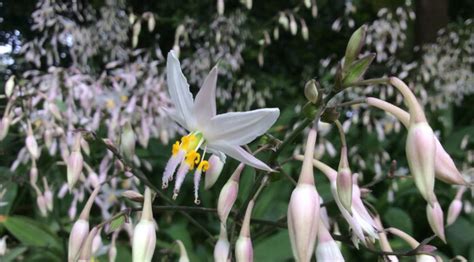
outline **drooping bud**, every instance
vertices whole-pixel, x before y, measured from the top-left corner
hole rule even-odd
[[[316,80],[312,79],[305,84],[304,93],[305,96],[307,100],[314,104],[317,104],[321,100],[318,89],[319,89],[319,84]]]
[[[290,25],[290,31],[292,35],[296,35],[298,28],[298,26],[295,19],[293,15],[288,16],[290,17],[290,22],[289,27]]]
[[[75,261],[80,253],[82,247],[86,239],[89,232],[89,221],[88,221],[91,208],[95,198],[99,192],[101,188],[96,188],[91,194],[84,207],[82,211],[78,220],[74,224],[70,233],[69,239],[68,250],[68,261]]]
[[[54,201],[52,192],[50,189],[45,176],[43,176],[43,181],[44,191],[45,189],[44,194],[45,202],[48,210],[51,211],[53,210],[54,205]]]
[[[5,88],[5,94],[7,98],[10,98],[13,93],[14,88],[15,84],[15,76],[13,75],[9,77],[10,78],[6,81]]]
[[[225,225],[221,223],[220,230],[219,238],[215,246],[214,251],[214,261],[217,262],[227,262],[229,257],[230,248],[230,244],[228,240],[227,231]]]
[[[250,236],[250,221],[252,212],[255,202],[253,198],[248,204],[240,232],[239,236],[236,242],[235,250],[236,260],[238,262],[253,262],[253,247],[252,242]]]
[[[341,147],[341,154],[340,159],[337,176],[336,178],[337,192],[339,199],[346,210],[347,210],[351,213],[352,198],[353,184],[352,174],[349,165],[347,151],[347,146],[344,132],[342,127],[338,120],[335,123],[337,126],[340,136],[342,146]]]
[[[217,0],[217,7],[218,13],[219,15],[223,15],[224,13],[224,0]]]
[[[240,175],[245,165],[241,163],[236,169],[227,182],[223,187],[219,195],[218,202],[217,210],[221,223],[225,224],[228,216],[234,204],[238,194],[239,186]]]
[[[143,195],[135,191],[131,190],[127,190],[123,192],[122,193],[121,195],[126,198],[127,198],[132,201],[141,203],[145,200],[144,199]]]
[[[120,141],[120,153],[124,156],[127,161],[132,161],[135,155],[135,151],[136,139],[135,134],[132,127],[130,122],[128,121],[123,125]]]
[[[45,217],[47,216],[47,210],[48,210],[45,197],[41,194],[37,196],[37,204],[39,209],[42,216]]]
[[[142,213],[140,221],[137,225],[134,230],[132,244],[132,254],[134,262],[148,262],[152,260],[156,242],[156,237],[155,226],[153,218],[152,207],[151,191],[147,186],[145,189],[145,196]]]
[[[302,168],[297,186],[292,192],[288,208],[288,228],[293,254],[297,261],[310,261],[315,247],[316,240],[319,221],[320,197],[314,185],[313,168],[312,162],[314,153],[314,149],[317,135],[316,131],[313,127],[309,132],[305,152]]]
[[[6,115],[2,118],[2,119],[0,123],[0,141],[1,141],[7,136],[9,129],[11,121],[10,116]]]
[[[9,237],[7,235],[3,236],[0,240],[0,257],[5,255],[6,254],[7,246],[6,239]]]
[[[463,186],[458,189],[456,196],[449,206],[447,218],[447,224],[448,226],[454,223],[461,213],[463,204],[461,199],[463,194],[466,189],[467,188]]]
[[[430,226],[435,234],[442,240],[446,243],[445,235],[444,230],[444,221],[443,212],[437,200],[436,199],[434,203],[428,203],[426,209],[428,221]]]
[[[27,133],[27,135],[25,143],[28,150],[32,157],[32,158],[37,159],[39,158],[40,154],[37,142],[34,136],[32,128],[30,122],[28,122]]]
[[[101,236],[101,232],[102,228],[100,228],[97,232],[97,233],[93,239],[92,244],[92,255],[96,256],[97,254],[97,253],[102,246],[103,245]]]
[[[176,242],[178,246],[180,251],[180,255],[179,262],[188,262],[190,261],[185,247],[181,240],[176,240]]]
[[[33,158],[32,163],[32,168],[30,170],[29,176],[29,180],[31,185],[36,185],[38,177],[38,169],[36,165],[36,162]]]
[[[81,262],[86,262],[91,261],[91,260],[93,253],[92,248],[93,250],[93,242],[98,232],[98,228],[96,227],[92,228],[92,229],[87,236],[86,240],[85,240],[82,248],[80,252],[79,259],[78,261]]]
[[[115,262],[117,254],[116,241],[118,234],[119,230],[115,231],[113,235],[112,234],[112,238],[108,253],[109,261],[110,262]]]
[[[69,189],[71,190],[79,179],[80,176],[82,172],[83,166],[83,157],[81,151],[80,142],[82,138],[82,136],[79,132],[75,135],[74,142],[71,153],[68,158],[67,165],[67,177]]]
[[[435,135],[436,144],[435,167],[435,177],[440,180],[446,183],[450,184],[465,185],[466,182],[457,168],[453,160],[450,156],[446,151],[436,136]],[[410,123],[410,117],[409,113],[394,105],[379,99],[372,97],[368,97],[366,100],[368,105],[373,106],[388,112],[393,115],[407,128],[409,127]]]
[[[315,253],[317,262],[338,262],[345,261],[337,244],[332,237],[323,222],[320,219],[318,230],[318,241]]]
[[[209,164],[209,168],[206,172],[204,184],[205,189],[207,190],[211,188],[214,185],[221,173],[224,165],[224,162],[216,155],[212,154],[210,158],[208,160]]]

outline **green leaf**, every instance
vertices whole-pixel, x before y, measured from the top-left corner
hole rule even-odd
[[[110,224],[109,233],[111,233],[118,229],[125,223],[125,219],[124,215],[121,216],[113,220]]]
[[[470,247],[474,245],[474,225],[469,221],[463,217],[459,217],[454,224],[446,228],[446,233],[447,241],[450,245],[453,250],[453,253],[458,254],[463,254],[469,252]]]
[[[61,245],[59,240],[53,232],[48,228],[44,225],[32,219],[26,217],[18,216],[11,216],[6,218],[3,224],[10,233],[18,240],[25,245],[31,246],[42,247],[47,247],[54,248],[60,250]]]
[[[283,230],[278,233],[272,236],[266,238],[260,242],[255,245],[255,261],[286,261],[293,258],[289,236],[287,230]]]
[[[348,43],[346,50],[344,64],[344,69],[348,68],[357,57],[358,56],[363,45],[365,41],[367,26],[363,25],[353,33]]]
[[[372,62],[375,57],[375,54],[371,53],[373,54],[369,54],[362,58],[356,61],[352,64],[350,66],[345,73],[345,75],[343,79],[343,84],[345,87],[349,86],[353,83],[358,81],[362,79],[363,76]]]
[[[384,219],[390,227],[395,227],[411,235],[413,231],[413,225],[411,217],[403,210],[399,208],[395,207],[390,207],[385,213],[383,217]]]
[[[0,215],[9,215],[10,212],[13,205],[13,203],[17,195],[18,187],[17,183],[11,182],[5,182],[4,184],[4,188],[9,190],[4,191],[6,192],[5,193],[1,199],[0,202],[4,202],[5,204],[4,206],[0,206]],[[8,171],[10,170],[4,170],[6,169],[2,168],[1,167],[0,172],[3,175],[11,172]],[[0,186],[0,194],[2,190],[3,190]]]
[[[16,261],[17,257],[23,254],[27,249],[26,247],[17,247],[7,251],[6,255],[3,257],[2,258],[4,262]]]

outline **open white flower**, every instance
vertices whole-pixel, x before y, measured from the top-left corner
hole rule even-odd
[[[172,155],[167,164],[162,178],[163,188],[168,187],[168,182],[173,179],[173,175],[178,167],[173,198],[176,198],[182,183],[187,173],[196,167],[194,183],[197,192],[201,174],[209,168],[209,161],[203,160],[207,150],[223,158],[227,155],[250,166],[267,171],[273,171],[270,167],[256,158],[241,147],[263,134],[274,124],[279,115],[279,108],[267,108],[243,112],[232,112],[216,115],[216,105],[215,92],[218,72],[216,65],[205,79],[201,88],[194,99],[189,89],[189,85],[181,70],[180,63],[174,52],[169,51],[167,61],[167,79],[170,96],[176,110],[168,113],[173,119],[190,133],[182,138],[173,145]],[[202,157],[198,152],[199,148],[204,150]],[[199,201],[196,194],[196,202]]]

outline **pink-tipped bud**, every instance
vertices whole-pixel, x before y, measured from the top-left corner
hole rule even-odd
[[[451,203],[448,210],[447,223],[447,225],[450,225],[454,223],[459,216],[462,210],[463,205],[462,200],[462,196],[466,189],[466,187],[460,187],[457,193],[455,198]]]
[[[180,251],[180,255],[179,262],[188,262],[190,261],[185,247],[181,240],[176,240],[176,242],[178,245]]]
[[[221,223],[220,230],[219,238],[215,246],[214,251],[214,261],[217,262],[227,262],[229,257],[230,248],[230,244],[228,240],[227,231],[225,225]]]
[[[80,143],[82,151],[88,156],[90,155],[90,147],[88,142],[83,138],[81,138]]]
[[[96,256],[99,250],[103,245],[101,235],[101,229],[99,229],[97,233],[93,239],[92,244],[92,255]]]
[[[353,189],[352,176],[350,169],[346,168],[341,168],[338,172],[336,180],[337,190],[338,197],[345,209],[351,212],[352,200],[352,193]]]
[[[87,220],[83,219],[78,219],[74,224],[69,237],[68,252],[68,261],[75,261],[78,257],[82,247],[86,239],[89,232],[89,223]]]
[[[122,196],[129,199],[130,200],[135,202],[142,203],[144,200],[144,196],[141,194],[135,191],[131,190],[127,190],[121,193]]]
[[[130,122],[127,121],[124,125],[122,129],[122,131],[120,139],[120,153],[124,156],[127,161],[132,161],[135,155],[135,151],[136,139],[135,134],[132,127]]]
[[[239,237],[236,242],[235,247],[235,251],[236,261],[239,262],[252,262],[253,260],[253,248],[251,239],[248,237],[239,236]]]
[[[225,224],[228,216],[234,204],[238,194],[239,186],[240,175],[245,165],[241,163],[236,169],[227,182],[223,187],[219,195],[218,202],[217,210],[221,223]]]
[[[40,154],[37,142],[33,134],[28,134],[26,138],[26,146],[33,159],[38,159]]]
[[[449,184],[466,185],[466,181],[464,179],[462,175],[457,168],[453,160],[443,147],[438,139],[435,137],[436,148],[435,165],[435,174],[436,178],[444,182]]]
[[[136,226],[133,233],[132,246],[132,256],[134,262],[148,262],[152,260],[155,248],[156,243],[156,239],[155,224],[153,218],[152,207],[151,190],[147,187],[145,190],[145,196],[142,213],[140,221]]]
[[[44,197],[46,202],[47,208],[50,211],[52,211],[54,206],[54,203],[53,194],[48,185],[46,177],[43,177],[43,182],[44,190]]]
[[[288,228],[293,254],[297,261],[310,261],[315,247],[319,222],[320,197],[314,185],[313,168],[312,162],[316,138],[316,129],[311,129],[308,135],[302,169],[300,175],[297,186],[292,192],[288,208]]]
[[[0,123],[0,141],[1,141],[7,136],[9,129],[11,121],[10,117],[8,115],[3,117]]]
[[[10,98],[13,93],[15,85],[15,76],[13,75],[9,77],[5,84],[4,90],[7,98]]]
[[[83,163],[83,158],[80,147],[80,142],[82,138],[82,135],[78,132],[75,137],[73,147],[71,153],[68,158],[67,165],[67,178],[69,189],[71,190],[79,179],[80,176],[82,172],[84,161]]]
[[[426,208],[427,216],[429,224],[433,231],[442,241],[446,243],[445,235],[444,230],[444,221],[443,212],[438,202],[436,200],[433,204],[428,203]]]
[[[221,173],[224,165],[224,162],[216,155],[212,154],[210,158],[208,160],[209,164],[209,168],[206,172],[204,184],[206,184],[204,186],[206,190],[211,188],[214,185]]]
[[[318,241],[315,254],[317,262],[339,262],[344,261],[344,257],[342,255],[338,245],[334,240],[330,234],[324,223],[320,220],[318,231]]]
[[[42,216],[45,217],[47,216],[47,210],[48,212],[46,200],[44,196],[42,195],[38,195],[37,198],[37,204],[39,209]]]
[[[436,199],[434,192],[435,175],[434,170],[436,146],[435,138],[432,128],[425,122],[421,122],[410,125],[406,143],[406,150],[407,158],[411,173],[418,189],[426,201],[432,204]]]
[[[79,258],[79,262],[84,262],[91,261],[91,259],[93,255],[92,248],[93,250],[93,242],[98,232],[98,228],[94,226],[87,236],[86,240],[85,240],[82,248],[80,252]]]
[[[38,168],[36,166],[36,161],[33,160],[32,163],[32,168],[30,170],[29,176],[29,180],[31,185],[36,185],[38,177]]]

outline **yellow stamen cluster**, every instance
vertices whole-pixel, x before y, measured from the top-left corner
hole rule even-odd
[[[204,160],[201,161],[201,155],[196,151],[199,147],[200,143],[202,143],[202,135],[198,132],[196,132],[182,137],[180,141],[175,142],[172,147],[172,152],[173,156],[177,155],[182,149],[185,153],[185,157],[184,162],[188,165],[190,170],[194,169],[196,165],[199,170],[204,172],[209,169],[209,165],[208,161]]]
[[[201,160],[200,155],[199,153],[194,150],[191,151],[186,154],[185,161],[185,162],[190,168],[188,169],[193,170],[195,165],[195,164],[199,164],[200,160]]]
[[[198,169],[204,171],[202,172],[206,172],[209,168],[209,162],[205,160],[204,160],[198,165]]]

